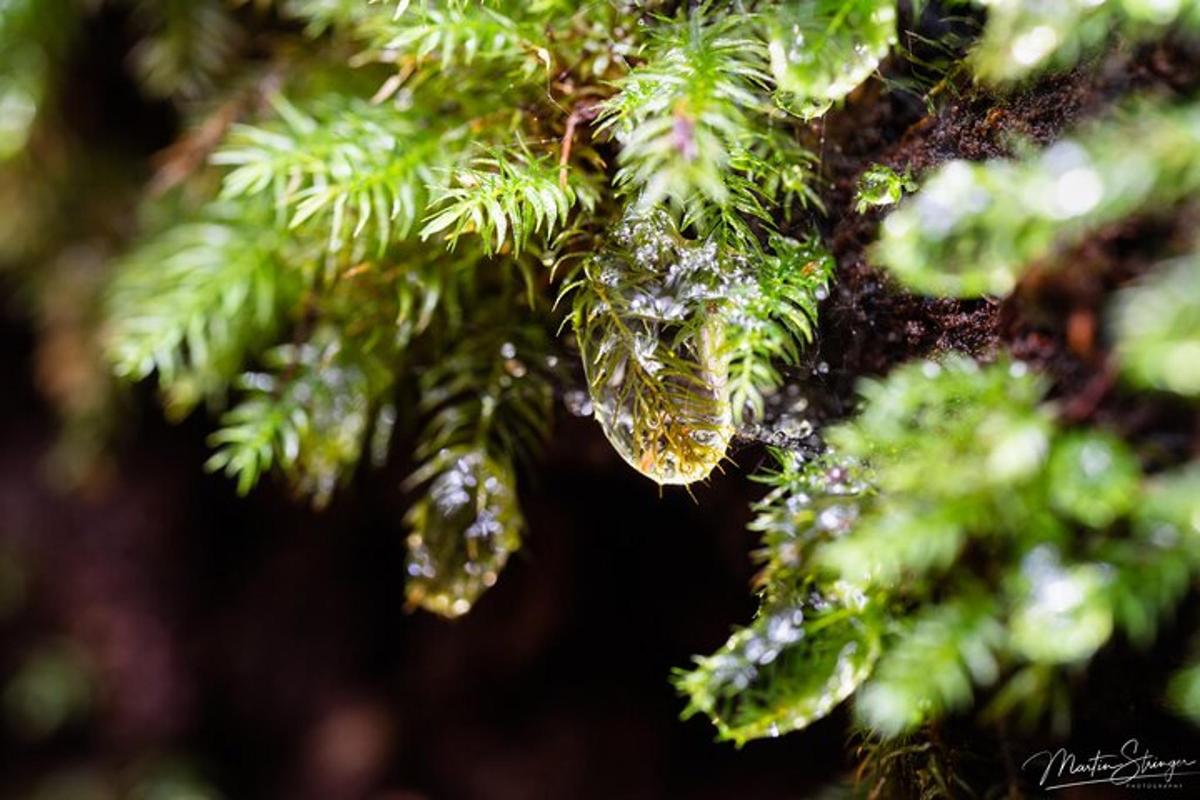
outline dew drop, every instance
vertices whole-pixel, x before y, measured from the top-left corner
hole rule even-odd
[[[509,556],[520,544],[521,523],[511,469],[480,451],[462,450],[441,452],[420,475],[433,474],[424,496],[414,504],[406,518],[406,523],[412,531],[407,538],[408,549],[406,594],[410,604],[450,618],[465,614],[484,591],[495,583]]]
[[[593,406],[587,391],[577,389],[575,390],[569,390],[563,394],[563,402],[569,413],[575,416],[582,417],[592,416],[593,412]]]
[[[685,241],[664,211],[624,219],[603,251],[586,265],[585,273],[591,285],[586,306],[577,315],[576,328],[594,415],[614,448],[634,469],[661,484],[686,484],[706,478],[723,457],[732,434],[731,413],[726,386],[727,365],[719,355],[724,322],[706,306],[727,289],[724,274],[732,265],[732,258],[719,252],[714,243],[696,244]]]
[[[800,439],[811,435],[813,431],[813,426],[808,420],[791,414],[785,414],[779,418],[774,427],[774,432],[785,441]]]
[[[1058,35],[1054,29],[1047,25],[1039,25],[1016,37],[1011,46],[1011,54],[1014,61],[1019,65],[1028,67],[1036,64],[1045,58],[1058,45],[1059,39]]]

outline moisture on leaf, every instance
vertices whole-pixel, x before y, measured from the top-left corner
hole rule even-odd
[[[871,487],[867,479],[869,472],[861,463],[827,454],[808,460],[792,451],[774,451],[779,464],[777,469],[754,478],[775,488],[753,506],[756,514],[748,529],[762,533],[762,547],[754,555],[764,566],[756,579],[768,603],[782,602],[803,584],[812,571],[811,553],[819,543],[842,537],[853,529],[870,497]]]
[[[1065,69],[1099,48],[1116,33],[1133,40],[1152,39],[1163,34],[1173,24],[1194,29],[1199,21],[1196,0],[1009,0],[975,0],[987,8],[988,16],[983,35],[971,57],[977,76],[988,82],[1015,81],[1048,69]]]
[[[1018,601],[1010,624],[1012,647],[1030,661],[1046,663],[1068,663],[1088,658],[1110,638],[1113,628],[1113,612],[1106,588],[1108,574],[1103,566],[1098,564],[1063,565],[1057,552],[1050,546],[1043,545],[1033,549],[1021,562],[1017,593]]]
[[[716,654],[698,659],[696,669],[677,676],[677,687],[690,698],[687,714],[703,713],[712,718],[722,736],[740,742],[797,730],[826,715],[866,678],[879,652],[882,617],[869,607],[868,599],[852,582],[815,580],[810,557],[816,544],[846,535],[854,526],[869,490],[862,465],[826,455],[808,461],[794,452],[774,451],[780,467],[758,478],[775,488],[754,507],[758,515],[748,528],[763,533],[763,547],[755,557],[765,565],[757,579],[764,603],[752,625],[736,632]]]
[[[1177,604],[1198,564],[1193,554],[1198,504],[1195,473],[1171,470],[1148,482],[1128,445],[1098,430],[1061,431],[1044,399],[1047,385],[1024,365],[1003,360],[986,368],[960,356],[902,366],[883,380],[864,382],[865,407],[858,416],[825,432],[833,450],[809,462],[796,454],[782,455],[780,469],[763,477],[776,488],[759,504],[752,528],[763,533],[759,587],[765,602],[763,619],[813,591],[851,598],[872,609],[881,642],[878,666],[858,693],[855,713],[876,735],[896,736],[971,703],[976,689],[1000,682],[996,707],[1038,717],[1053,704],[1041,688],[1056,683],[1064,667],[1088,660],[1119,631],[1140,645],[1150,641],[1161,619]],[[790,684],[772,672],[765,689],[731,672],[745,687],[730,696],[758,711],[774,706],[763,701]],[[729,660],[755,633],[741,632],[710,663],[729,671],[746,660]],[[695,677],[687,687],[701,711],[716,707],[711,682]],[[1083,544],[1097,528],[1111,533],[1099,543]],[[825,665],[815,656],[810,669],[825,675]],[[724,711],[716,724],[730,725]]]
[[[805,3],[785,3],[769,14],[769,49],[771,70],[779,89],[796,112],[807,117],[817,116],[848,94],[871,75],[896,41],[896,3],[892,0],[819,0]]]
[[[306,343],[282,345],[267,353],[264,359],[271,372],[245,374],[240,381],[248,396],[222,418],[223,427],[210,437],[210,443],[218,448],[206,465],[210,471],[220,470],[237,479],[240,493],[248,492],[264,472],[277,465],[288,474],[299,493],[310,496],[315,507],[324,507],[332,498],[334,492],[358,464],[368,432],[381,409],[379,400],[392,385],[392,376],[380,358],[345,341],[332,327],[323,327]]]
[[[645,216],[628,218],[617,227],[604,251],[584,264],[583,277],[570,288],[575,292],[573,319],[597,420],[615,449],[632,467],[661,484],[685,484],[706,478],[724,456],[732,430],[726,366],[722,357],[723,322],[718,314],[733,281],[749,270],[739,258],[721,251],[715,242],[691,243],[681,238],[667,214],[657,211]]]
[[[519,548],[524,523],[517,502],[515,479],[510,465],[470,448],[444,451],[410,478],[409,484],[429,483],[423,495],[411,508],[406,518],[409,532],[406,595],[410,604],[447,617],[456,617],[467,613],[481,594],[495,583],[510,554]]]
[[[779,735],[803,728],[829,713],[867,678],[880,652],[879,631],[875,619],[853,598],[837,598],[814,593],[803,601],[765,610],[749,627],[738,630],[718,653],[697,660],[696,669],[676,676],[677,687],[691,698],[685,716],[700,713],[710,716],[722,737],[740,744],[753,739]]]
[[[996,159],[979,164],[956,159],[943,165],[924,181],[922,188],[885,219],[874,256],[908,288],[921,293],[971,297],[1009,294],[1027,266],[1043,259],[1055,264],[1055,257],[1101,227],[1135,214],[1167,209],[1190,197],[1200,186],[1200,104],[1186,104],[1177,108],[1143,104],[1131,105],[1044,150],[1019,159]]]
[[[918,186],[915,180],[906,172],[902,174],[885,165],[875,164],[866,170],[859,179],[855,196],[855,210],[861,214],[872,208],[890,206],[899,202],[905,193],[915,191]]]
[[[1140,465],[1124,443],[1112,436],[1089,432],[1067,436],[1057,443],[1048,466],[1050,500],[1056,509],[1092,527],[1102,527],[1128,512],[1137,495],[1141,478]]]
[[[1124,373],[1132,383],[1142,386],[1171,391],[1190,396],[1200,395],[1200,256],[1191,256],[1158,268],[1144,283],[1126,290],[1120,295],[1115,313],[1116,350]]]
[[[514,464],[533,455],[550,430],[554,367],[558,362],[545,331],[534,321],[516,321],[509,316],[517,306],[514,295],[495,294],[491,305],[475,309],[471,329],[461,331],[448,349],[422,370],[420,410],[425,421],[413,454],[422,464],[407,480],[406,486],[425,488],[405,520],[409,529],[408,602],[446,616],[460,616],[497,580],[511,552],[517,550],[524,525],[517,502]]]

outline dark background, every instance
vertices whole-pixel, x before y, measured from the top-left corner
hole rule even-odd
[[[152,396],[138,398],[136,436],[119,447],[112,478],[90,497],[56,491],[43,466],[55,433],[55,419],[33,391],[29,330],[10,318],[2,327],[0,418],[0,544],[29,580],[21,608],[0,624],[0,674],[11,675],[46,642],[68,639],[79,645],[94,694],[82,712],[48,736],[30,738],[10,712],[0,757],[0,790],[19,797],[45,777],[71,769],[120,770],[147,758],[180,757],[229,797],[428,797],[432,798],[801,797],[840,769],[844,719],[828,721],[803,734],[737,749],[715,742],[707,719],[677,720],[684,704],[667,679],[695,653],[711,652],[752,612],[747,501],[761,491],[734,470],[689,494],[660,490],[619,463],[592,421],[566,418],[523,501],[531,530],[525,547],[471,614],[455,623],[404,610],[401,494],[387,473],[361,480],[324,513],[311,513],[270,484],[242,500],[228,481],[202,472],[207,421],[199,417],[174,428],[160,421]],[[762,458],[747,450],[738,461]]]

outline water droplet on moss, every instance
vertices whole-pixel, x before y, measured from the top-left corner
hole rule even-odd
[[[424,496],[414,504],[405,520],[409,527],[406,595],[410,603],[443,616],[454,617],[465,614],[484,591],[495,583],[510,554],[520,547],[521,524],[512,469],[478,451],[442,451],[418,476],[433,476]]]
[[[589,396],[586,391],[576,389],[565,392],[563,396],[563,402],[567,409],[572,415],[582,417],[587,416],[591,416],[593,412],[593,407]]]
[[[576,309],[576,329],[595,416],[614,448],[632,467],[661,484],[685,484],[706,478],[724,456],[732,432],[731,413],[726,386],[727,366],[720,352],[725,321],[710,304],[719,303],[746,268],[731,255],[720,253],[714,243],[696,244],[683,239],[666,213],[656,211],[626,219],[617,226],[605,250],[584,267],[589,289]]]
[[[807,4],[787,4],[777,12],[768,47],[768,52],[772,73],[794,111],[808,117],[823,113],[833,101],[840,100],[872,74],[895,40],[896,32],[894,3],[887,0],[855,4],[834,14],[816,11]]]

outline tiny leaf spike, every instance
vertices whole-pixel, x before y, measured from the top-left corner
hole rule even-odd
[[[595,414],[611,444],[632,467],[661,484],[687,484],[706,478],[723,457],[733,430],[727,384],[728,365],[723,353],[724,321],[720,312],[731,287],[745,282],[746,264],[739,257],[719,251],[716,242],[692,243],[682,238],[665,212],[656,210],[644,215],[628,217],[618,225],[604,250],[585,264],[583,277],[577,282],[573,318]]]
[[[409,483],[430,481],[425,494],[411,509],[405,520],[409,527],[406,595],[410,604],[447,617],[458,617],[468,612],[480,595],[495,583],[510,554],[519,548],[523,523],[518,504],[514,477],[511,467],[479,450],[463,448],[443,451],[423,469],[414,474]]]

